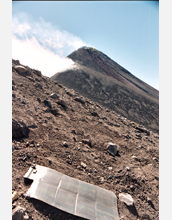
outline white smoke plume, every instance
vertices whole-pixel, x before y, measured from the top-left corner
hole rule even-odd
[[[12,25],[12,58],[20,60],[21,63],[35,69],[41,70],[43,75],[50,77],[57,72],[70,68],[75,67],[74,62],[70,59],[64,57],[80,47],[88,45],[78,37],[66,31],[54,26],[49,22],[44,21],[42,17],[37,21],[35,21],[29,16],[25,13],[21,13],[13,16]]]

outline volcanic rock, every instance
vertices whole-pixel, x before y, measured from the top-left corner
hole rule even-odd
[[[25,214],[26,209],[19,206],[17,206],[14,210],[12,214],[12,220],[23,220],[23,218]]]
[[[44,102],[45,105],[49,107],[51,107],[51,101],[49,99],[45,99]]]
[[[43,76],[42,75],[41,71],[37,70],[34,70],[34,73],[39,76]]]
[[[77,96],[74,100],[79,102],[83,104],[86,102],[82,99],[83,98],[78,97]]]
[[[63,142],[63,146],[67,148],[69,147],[67,146],[69,146],[67,142]]]
[[[16,118],[12,118],[12,138],[17,138],[15,139],[19,138],[23,138],[28,137],[29,131],[30,133],[30,130],[26,124],[25,125],[24,121],[15,119]]]
[[[91,141],[87,139],[83,139],[82,141],[85,145],[86,144],[91,147]]]
[[[66,108],[67,108],[67,104],[65,100],[61,99],[59,99],[58,104]]]
[[[52,93],[50,97],[54,99],[58,99],[59,97],[56,93]]]
[[[81,166],[84,168],[88,167],[87,166],[84,162],[81,162]]]
[[[14,67],[15,70],[20,73],[24,73],[28,70],[26,68],[20,65],[18,65]]]
[[[119,196],[119,200],[123,202],[128,206],[132,206],[134,204],[134,200],[133,200],[132,196],[126,193],[120,193]]]
[[[112,143],[108,143],[106,150],[112,155],[114,156],[118,155],[119,147],[118,145]]]

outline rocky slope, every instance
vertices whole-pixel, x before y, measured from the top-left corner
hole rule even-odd
[[[34,199],[27,199],[25,196],[30,185],[25,185],[23,176],[29,168],[33,161],[37,164],[51,168],[70,176],[112,191],[116,194],[118,201],[118,211],[121,220],[152,219],[159,219],[159,135],[101,105],[82,96],[74,90],[68,89],[64,86],[42,75],[40,71],[21,65],[19,61],[13,60],[12,63],[12,129],[12,189],[18,192],[19,196],[13,203],[12,208],[15,213],[15,207],[20,206],[25,209],[25,214],[24,219],[51,220],[55,219],[64,220],[75,220],[80,218],[69,214]],[[126,206],[119,198],[121,191],[131,195],[134,201],[134,206]],[[114,157],[106,150],[108,142],[116,143],[119,147],[119,155]]]
[[[131,120],[141,124],[147,128],[157,132],[159,131],[159,92],[155,89],[139,79],[133,75],[128,71],[101,52],[93,48],[83,47],[67,56],[71,59],[76,63],[76,68],[69,69],[63,72],[57,73],[50,78],[56,80],[67,87],[75,90],[84,96],[93,100],[106,107]]]

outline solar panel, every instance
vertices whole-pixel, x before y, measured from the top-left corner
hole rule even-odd
[[[63,174],[59,172],[49,168],[39,165],[35,165],[35,167],[30,167],[24,178],[34,180],[31,186],[27,192],[28,197],[37,199],[64,211],[77,216],[92,220],[119,220],[119,217],[117,207],[117,200],[116,195],[112,192],[108,190],[102,188],[76,179]]]

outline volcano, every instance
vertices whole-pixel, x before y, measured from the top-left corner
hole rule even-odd
[[[114,111],[120,115],[140,124],[153,131],[158,132],[159,130],[159,91],[152,87],[135,76],[103,53],[94,48],[88,47],[82,47],[75,51],[69,55],[67,57],[73,60],[75,64],[73,68],[60,72],[58,72],[51,77],[52,80],[57,81],[67,87],[73,89],[77,92],[93,101],[98,103]]]

